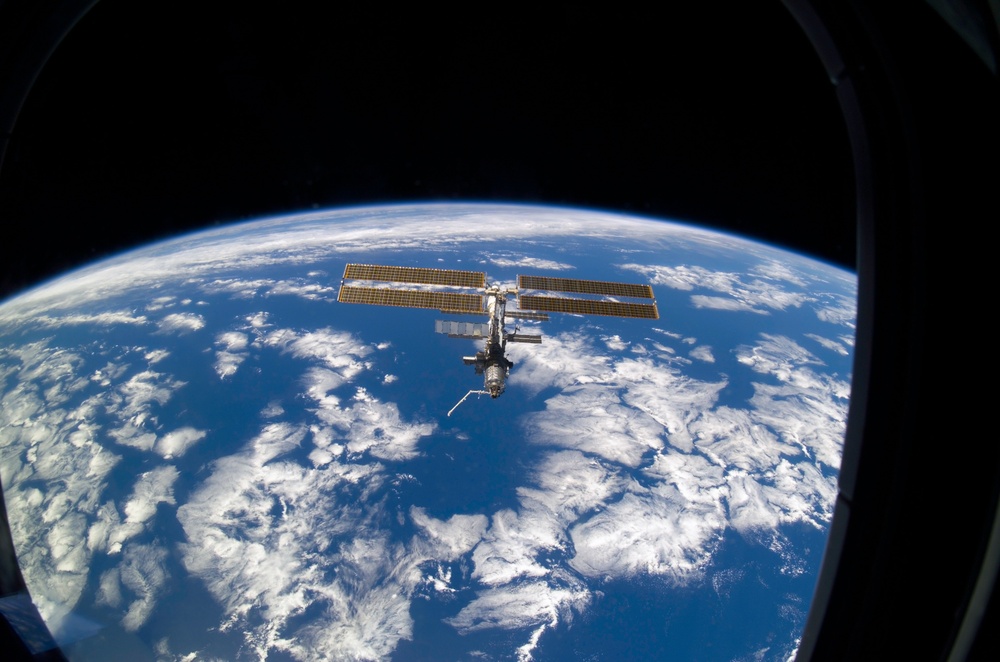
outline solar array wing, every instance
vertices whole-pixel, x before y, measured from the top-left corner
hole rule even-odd
[[[653,299],[652,287],[648,285],[616,282],[585,280],[540,276],[518,275],[518,285],[519,289],[538,290],[545,290],[574,293],[616,296],[647,299]]]
[[[345,285],[339,290],[338,301],[345,303],[352,303],[421,308],[437,309],[443,312],[454,312],[483,314],[483,295],[446,292],[435,292],[349,286]]]
[[[629,303],[561,297],[518,295],[518,304],[520,308],[552,312],[579,314],[588,314],[632,318],[655,319],[659,318],[656,304]]]
[[[550,317],[544,313],[516,310],[518,311],[505,311],[505,317],[517,319],[522,319],[536,321],[549,321]]]
[[[510,342],[519,343],[540,344],[542,341],[542,335],[526,334],[508,334],[506,340]]]
[[[489,324],[485,323],[478,323],[436,320],[435,323],[435,332],[445,334],[453,338],[483,339],[489,337]]]
[[[344,273],[344,279],[351,279],[372,281],[395,282],[464,287],[481,289],[486,287],[485,272],[379,265],[347,264]]]

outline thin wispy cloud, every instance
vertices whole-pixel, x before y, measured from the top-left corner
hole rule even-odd
[[[695,308],[763,314],[807,306],[813,309],[820,320],[853,327],[856,310],[854,300],[843,295],[829,293],[829,284],[812,269],[796,268],[788,263],[766,258],[752,267],[747,274],[713,270],[697,265],[656,265],[632,263],[620,266],[624,269],[642,274],[654,285],[693,293],[689,300]],[[717,294],[702,293],[698,290],[713,292]]]
[[[839,341],[824,337],[817,334],[805,334],[805,337],[812,339],[826,349],[833,351],[843,356],[848,356],[850,353],[850,349]]]
[[[71,314],[60,316],[40,315],[32,319],[33,323],[39,326],[53,328],[57,327],[89,325],[94,324],[102,326],[116,326],[122,324],[141,326],[152,323],[146,316],[124,311],[110,311],[105,313],[87,314]]]
[[[762,315],[769,314],[766,310],[755,306],[750,302],[744,300],[725,297],[701,295],[693,295],[690,299],[692,304],[695,308],[702,309],[717,310],[739,312],[749,312]]]
[[[176,306],[176,297],[168,295],[154,298],[145,306],[145,310],[153,312]]]
[[[766,260],[751,267],[748,273],[766,279],[776,281],[784,281],[796,286],[803,287],[807,285],[809,281],[801,272],[793,268],[785,261],[771,260]]]
[[[856,297],[849,297],[838,294],[830,294],[825,297],[825,305],[817,309],[817,317],[822,321],[848,327],[852,329],[855,327],[855,322],[857,315],[857,310]]]
[[[487,257],[486,260],[490,263],[500,267],[506,267],[524,269],[546,270],[550,271],[576,269],[573,265],[562,263],[548,259],[543,258],[523,256],[524,257]]]

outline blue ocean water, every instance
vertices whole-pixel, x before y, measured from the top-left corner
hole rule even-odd
[[[304,393],[307,372],[323,365],[316,357],[296,357],[276,345],[250,344],[236,373],[221,378],[214,368],[217,335],[237,330],[251,340],[280,328],[297,335],[326,328],[347,331],[372,350],[363,360],[366,368],[332,392],[346,404],[358,391],[397,408],[403,422],[433,422],[437,429],[419,440],[417,458],[392,461],[367,454],[340,460],[383,466],[385,483],[377,494],[364,494],[364,485],[340,485],[334,500],[358,502],[391,542],[403,543],[420,534],[409,515],[413,506],[442,521],[459,514],[491,516],[501,510],[520,508],[517,488],[532,484],[532,473],[552,448],[529,438],[523,415],[542,411],[560,389],[551,385],[536,393],[532,385],[514,380],[500,399],[472,396],[449,418],[445,414],[468,390],[482,388],[482,378],[460,360],[481,348],[479,343],[434,334],[434,320],[450,318],[435,311],[338,304],[334,299],[345,261],[486,270],[492,278],[512,283],[517,273],[545,273],[545,267],[491,264],[487,259],[498,255],[485,243],[432,251],[376,252],[310,263],[219,270],[212,278],[250,281],[256,279],[327,287],[318,298],[272,293],[262,286],[245,296],[196,281],[134,292],[94,306],[92,313],[112,308],[142,314],[154,297],[172,296],[178,308],[202,316],[204,328],[170,333],[157,331],[152,322],[163,315],[148,311],[149,325],[95,324],[31,330],[16,337],[17,344],[37,340],[79,352],[78,375],[90,375],[110,364],[124,367],[108,387],[92,381],[65,406],[77,406],[88,396],[106,396],[134,375],[151,369],[181,383],[165,402],[149,406],[158,434],[186,426],[207,432],[181,457],[166,459],[101,436],[99,441],[121,458],[100,497],[122,509],[143,472],[168,464],[179,468],[171,503],[159,503],[150,525],[129,544],[154,544],[170,552],[163,564],[171,579],[139,637],[120,628],[121,608],[96,605],[98,578],[120,566],[120,556],[94,554],[76,613],[102,625],[101,634],[77,645],[98,658],[101,643],[128,651],[168,641],[171,651],[231,659],[240,651],[252,659],[241,632],[263,624],[263,609],[253,606],[232,631],[218,630],[229,616],[201,580],[189,576],[177,548],[187,540],[176,513],[212,473],[216,460],[241,452],[270,420],[305,426],[317,423],[316,402]],[[561,614],[557,625],[544,632],[533,655],[540,660],[785,660],[805,619],[826,532],[800,525],[740,535],[727,527],[701,579],[682,586],[643,573],[604,581],[575,576],[589,586],[593,602],[583,613]],[[785,334],[823,360],[815,369],[847,380],[851,358],[822,348],[805,334],[844,333],[843,328],[817,320],[815,309],[804,305],[766,314],[696,307],[692,296],[724,296],[704,284],[689,290],[654,285],[661,318],[654,321],[557,315],[537,328],[553,344],[562,332],[584,335],[586,353],[613,361],[659,351],[656,368],[707,383],[729,380],[716,405],[749,410],[755,383],[779,384],[776,375],[758,373],[737,360],[734,348],[759,341],[763,334]],[[414,621],[413,640],[401,639],[391,658],[398,660],[513,659],[539,625],[521,628],[494,627],[463,634],[447,623],[486,588],[475,580],[470,552],[456,560],[439,562],[451,572],[453,593],[418,586],[409,608]],[[614,266],[632,260],[671,266],[694,263],[707,271],[744,273],[755,260],[735,261],[731,252],[693,256],[689,248],[660,250],[624,240],[628,251],[602,251],[600,241],[566,238],[511,244],[510,257],[525,255],[575,267],[557,272],[571,277],[642,282],[646,276]],[[323,602],[318,600],[286,622],[286,633],[324,617]],[[301,445],[280,458],[311,469],[312,438],[306,434]],[[542,566],[568,571],[573,549],[545,553]],[[121,425],[114,414],[98,407],[89,422],[104,431]],[[691,348],[711,346],[715,361],[689,357]],[[267,328],[251,330],[247,318],[266,312]],[[292,659],[287,653],[271,648],[268,660]],[[636,474],[634,484],[647,489],[653,478]],[[268,515],[278,522],[283,508],[275,501]],[[28,481],[20,487],[46,489],[40,481]],[[235,535],[253,522],[234,522]],[[328,569],[327,581],[334,582],[338,570]],[[335,542],[351,542],[349,531]]]

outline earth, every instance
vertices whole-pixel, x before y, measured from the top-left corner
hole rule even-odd
[[[0,477],[16,551],[31,597],[54,640],[70,659],[249,660],[788,660],[794,656],[812,597],[832,515],[849,402],[857,295],[855,274],[800,254],[689,224],[573,208],[455,203],[359,207],[259,219],[158,243],[82,268],[0,304]],[[437,320],[470,321],[434,310],[340,303],[337,294],[348,263],[483,271],[489,283],[514,288],[520,274],[652,285],[659,319],[552,313],[548,321],[520,320],[517,332],[544,336],[540,344],[508,344],[511,368],[501,397],[480,394],[484,378],[461,359],[482,350],[482,341],[434,333]]]

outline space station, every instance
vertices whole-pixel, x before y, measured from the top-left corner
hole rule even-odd
[[[346,264],[338,296],[338,302],[373,305],[433,309],[449,315],[467,315],[488,318],[480,322],[441,320],[435,321],[435,331],[451,338],[483,340],[483,349],[472,356],[462,356],[463,363],[473,366],[477,375],[483,375],[483,389],[471,389],[448,413],[448,417],[471,395],[487,395],[495,399],[505,391],[507,378],[514,364],[506,356],[507,343],[541,344],[543,335],[521,332],[519,322],[525,320],[544,322],[549,320],[549,313],[604,316],[656,320],[659,316],[651,285],[643,284],[524,275],[517,275],[517,288],[508,288],[487,284],[485,272],[400,266],[356,264]],[[563,294],[588,295],[602,298],[585,298]],[[508,331],[507,320],[513,323],[513,330]]]

